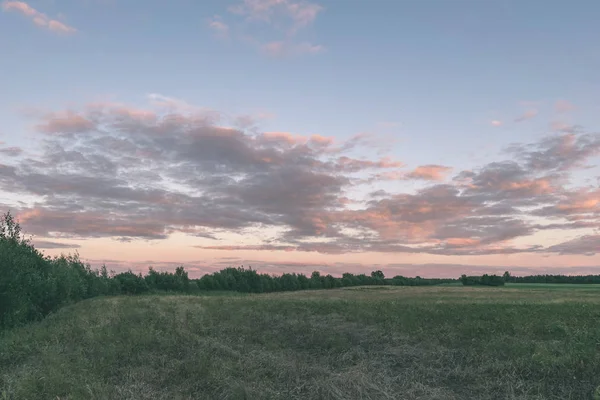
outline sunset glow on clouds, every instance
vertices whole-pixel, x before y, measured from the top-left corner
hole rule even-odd
[[[223,6],[219,1],[201,10],[208,24],[197,32],[212,52],[214,77],[171,72],[176,64],[161,64],[160,52],[199,66],[207,62],[182,49],[175,53],[171,44],[151,50],[157,65],[140,61],[139,70],[114,78],[116,64],[128,69],[127,52],[116,51],[103,58],[107,71],[89,63],[90,69],[65,61],[66,73],[53,67],[57,82],[36,85],[34,54],[21,66],[14,60],[0,62],[13,77],[1,76],[0,83],[14,90],[15,98],[0,101],[4,123],[0,128],[0,211],[12,210],[37,246],[49,254],[78,250],[84,259],[122,269],[144,270],[150,265],[168,269],[184,263],[193,276],[227,266],[244,264],[273,273],[319,270],[334,274],[369,271],[375,266],[390,274],[445,276],[484,272],[581,272],[600,271],[600,135],[597,130],[598,91],[572,93],[568,101],[559,88],[550,100],[547,92],[533,90],[506,98],[504,85],[493,89],[503,99],[482,107],[476,98],[459,104],[419,104],[411,93],[383,94],[390,84],[402,86],[393,67],[383,82],[370,70],[387,75],[379,63],[355,67],[356,96],[331,96],[333,90],[345,91],[353,83],[330,75],[318,84],[310,83],[345,57],[331,30],[313,31],[325,15],[348,12],[337,5],[287,0],[247,0]],[[41,39],[28,31],[26,41],[52,40],[53,49],[81,33],[47,16],[61,14],[63,10],[38,11],[44,3],[4,2],[0,30],[7,20],[25,32],[29,27],[14,20],[18,11],[42,27],[74,35]],[[88,42],[105,47],[101,24],[85,24],[92,8],[121,7],[99,3],[64,10],[82,29],[89,25]],[[470,125],[464,112],[479,110],[481,123]],[[172,42],[189,39],[173,25]],[[379,99],[366,96],[374,85],[382,94]],[[13,54],[17,48],[7,45],[2,54]],[[140,36],[137,49],[141,58],[144,45]],[[393,102],[407,105],[387,112]],[[273,60],[270,56],[294,56],[287,60]],[[522,101],[526,97],[544,97],[538,101]],[[232,69],[218,75],[219,65]],[[387,55],[388,48],[369,49]],[[148,11],[160,14],[156,4]],[[116,20],[117,29],[129,29]],[[433,79],[424,72],[422,81]],[[179,24],[189,21],[178,15]]]

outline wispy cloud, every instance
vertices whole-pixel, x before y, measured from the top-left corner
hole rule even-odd
[[[308,54],[312,55],[322,53],[326,49],[320,45],[313,45],[309,43],[300,43],[300,44],[281,41],[271,42],[263,45],[262,48],[263,52],[268,55],[274,57],[283,57],[303,55]]]
[[[23,153],[23,149],[19,147],[9,147],[5,148],[0,148],[0,154],[7,155],[5,156],[15,157],[20,155]],[[0,145],[2,145],[1,141]]]
[[[230,29],[229,25],[224,22],[220,16],[215,16],[208,20],[208,25],[210,29],[214,32],[216,36],[223,38],[228,38]]]
[[[565,100],[558,100],[555,104],[554,108],[557,113],[567,113],[571,111],[575,110],[575,106],[569,102]]]
[[[538,110],[534,109],[532,109],[525,112],[519,116],[515,119],[515,122],[522,122],[533,118],[537,116],[538,114]]]
[[[405,176],[410,179],[418,179],[436,181],[443,181],[453,168],[439,165],[425,165],[423,166],[419,166]]]
[[[502,121],[498,120],[492,120],[491,123],[491,125],[498,127],[502,125],[503,124]]]
[[[3,10],[9,12],[17,12],[22,14],[31,19],[33,23],[40,27],[45,28],[57,33],[68,34],[76,33],[77,29],[55,19],[50,18],[45,14],[35,9],[26,3],[21,1],[3,1],[2,6]]]
[[[326,50],[324,45],[312,43],[298,38],[299,32],[314,23],[318,16],[324,9],[321,5],[304,1],[286,0],[244,0],[240,3],[227,7],[232,21],[227,22],[220,16],[216,16],[209,20],[208,25],[220,37],[234,37],[255,47],[262,53],[271,57],[283,57],[320,54]],[[259,39],[253,30],[258,25],[265,29],[270,39]],[[240,30],[244,32],[236,35],[231,33]],[[238,22],[234,21],[237,16]]]
[[[291,0],[243,0],[242,3],[229,7],[229,12],[244,16],[251,20],[265,22],[276,26],[281,18],[289,18],[292,22],[291,28],[292,32],[304,27],[314,22],[320,12],[323,11],[323,7],[317,4],[308,2],[302,2]]]
[[[53,241],[34,240],[33,243],[34,247],[38,249],[76,249],[82,247],[78,244],[67,243],[51,242]]]

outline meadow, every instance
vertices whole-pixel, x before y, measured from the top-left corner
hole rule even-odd
[[[0,399],[401,399],[600,399],[600,288],[585,285],[569,290],[543,286],[534,289],[514,284],[502,288],[446,286],[417,287],[378,286],[257,294],[224,293],[214,292],[209,295],[154,295],[98,297],[67,305],[40,321],[5,331],[0,337]]]

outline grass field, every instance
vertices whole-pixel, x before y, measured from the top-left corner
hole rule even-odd
[[[153,296],[97,298],[69,306],[42,321],[10,331],[0,338],[0,399],[373,399],[600,399],[600,294],[596,289],[556,290],[456,287],[366,287],[332,290],[237,296]]]
[[[566,289],[589,290],[600,290],[600,284],[582,284],[560,283],[507,283],[505,287],[512,288],[516,288],[539,289]]]

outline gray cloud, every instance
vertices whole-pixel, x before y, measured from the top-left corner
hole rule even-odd
[[[1,155],[5,155],[11,157],[15,157],[20,155],[24,152],[23,151],[20,147],[10,147],[6,148],[0,148],[0,153]]]
[[[600,235],[585,235],[569,241],[556,245],[550,247],[548,251],[552,252],[556,252],[560,254],[582,254],[592,256],[600,253]]]
[[[352,151],[373,151],[368,137],[360,135],[344,142],[317,135],[306,137],[284,133],[265,133],[229,128],[219,113],[195,108],[184,102],[155,95],[158,106],[145,110],[114,104],[91,104],[78,111],[50,113],[36,121],[40,146],[36,156],[12,158],[0,167],[0,190],[33,198],[30,203],[21,205],[17,210],[25,230],[41,237],[112,237],[119,240],[161,240],[176,232],[206,239],[218,239],[217,233],[259,231],[269,227],[277,232],[273,238],[247,247],[218,242],[209,248],[228,250],[240,249],[298,251],[337,253],[369,251],[454,255],[507,254],[524,252],[589,254],[589,247],[577,245],[513,247],[510,241],[547,229],[592,229],[600,227],[600,215],[597,189],[567,187],[571,171],[584,166],[600,149],[599,134],[562,134],[531,144],[515,144],[508,149],[511,159],[459,172],[446,183],[438,183],[452,168],[431,164],[400,173],[402,162],[379,156],[352,158]],[[351,197],[359,184],[379,185],[389,171],[432,182],[412,193],[385,191],[376,187],[364,198]],[[374,171],[381,181],[362,178]]]
[[[33,243],[35,248],[40,249],[73,249],[80,248],[81,246],[77,244],[62,243],[47,241],[38,241],[34,240]]]

